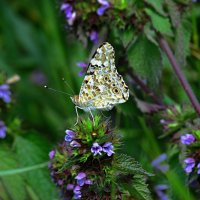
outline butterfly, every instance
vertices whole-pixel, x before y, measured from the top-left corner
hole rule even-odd
[[[104,110],[108,111],[112,109],[115,105],[123,103],[127,101],[129,97],[129,91],[128,87],[125,83],[122,76],[118,73],[115,64],[115,54],[114,49],[110,43],[105,42],[97,49],[92,58],[88,66],[87,71],[82,84],[79,95],[74,95],[76,96],[71,97],[72,102],[76,105],[76,112],[77,108],[81,109],[92,114],[90,110]],[[77,116],[78,118],[78,111]]]

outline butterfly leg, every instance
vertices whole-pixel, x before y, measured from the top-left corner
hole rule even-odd
[[[92,118],[93,124],[94,122],[94,117],[90,109],[89,110],[90,114]]]
[[[75,107],[77,118],[76,123],[73,125],[76,126],[78,124],[79,116],[77,107],[78,108],[80,107],[76,106]]]

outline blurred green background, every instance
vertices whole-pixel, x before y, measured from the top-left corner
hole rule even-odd
[[[30,199],[37,200],[58,199],[58,192],[51,181],[47,168],[41,169],[37,165],[48,161],[48,153],[58,142],[63,140],[65,129],[72,127],[76,119],[76,115],[74,106],[69,97],[59,93],[55,93],[45,89],[42,85],[47,85],[63,92],[71,93],[70,89],[62,80],[63,77],[78,95],[83,77],[77,76],[80,69],[76,65],[77,62],[88,59],[91,49],[84,48],[75,36],[69,35],[65,27],[65,22],[59,10],[58,2],[45,0],[36,0],[32,1],[28,0],[13,1],[9,0],[0,0],[0,70],[5,73],[8,78],[17,73],[22,79],[11,88],[15,99],[15,103],[10,120],[10,125],[19,123],[13,120],[14,116],[22,119],[21,128],[16,128],[16,132],[11,133],[12,137],[8,136],[7,141],[0,141],[1,155],[0,169],[14,169],[19,167],[36,166],[38,169],[21,174],[9,176],[5,176],[0,179],[0,199],[6,200],[11,199],[17,200]],[[158,138],[161,133],[161,127],[157,118],[150,115],[145,116],[137,107],[133,97],[130,97],[129,101],[125,104],[119,106],[109,113],[105,113],[106,116],[112,115],[115,120],[114,125],[118,127],[124,143],[122,151],[134,157],[141,162],[143,167],[147,170],[152,172],[151,161],[169,148],[167,140]],[[200,98],[199,90],[200,86],[199,80],[200,70],[199,27],[200,7],[198,5],[190,11],[194,13],[191,18],[192,26],[192,39],[190,51],[190,55],[188,59],[189,69],[184,68],[184,71],[196,94]],[[150,183],[158,184],[165,183],[171,186],[170,192],[175,199],[187,200],[192,199],[184,182],[186,177],[176,156],[171,165],[170,170],[166,175],[160,174],[150,180]],[[182,102],[187,103],[188,99],[181,88],[172,71],[169,63],[166,58],[161,84],[165,103]],[[81,111],[79,112],[83,115],[88,115]],[[147,128],[146,119],[149,123]]]

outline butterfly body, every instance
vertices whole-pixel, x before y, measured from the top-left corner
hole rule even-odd
[[[83,81],[80,91],[79,95],[75,95],[75,96],[71,98],[74,104],[78,107],[86,111],[97,110],[95,109],[102,110],[110,110],[117,104],[123,103],[127,101],[129,97],[129,90],[122,77],[117,71],[115,66],[114,53],[114,49],[110,44],[106,42],[101,45],[97,50],[88,66],[87,72]]]

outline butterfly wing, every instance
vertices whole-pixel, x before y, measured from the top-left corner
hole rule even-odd
[[[125,102],[129,96],[129,91],[121,75],[119,75],[115,66],[115,53],[113,48],[110,44],[106,42],[101,45],[96,51],[91,60],[88,66],[87,72],[84,79],[80,90],[79,97],[83,104],[89,107],[93,107],[97,109],[108,109],[112,107],[116,104]]]

